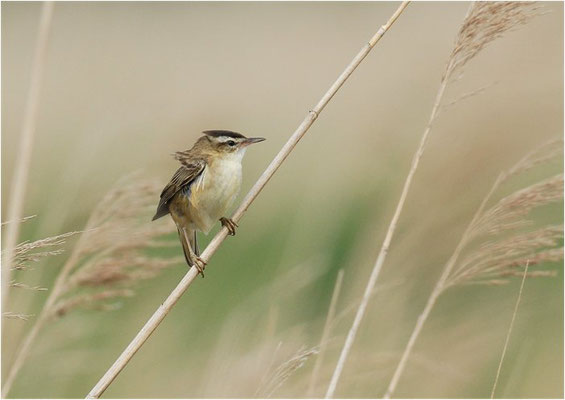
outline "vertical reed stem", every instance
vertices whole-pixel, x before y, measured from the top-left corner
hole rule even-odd
[[[6,239],[2,256],[2,307],[4,312],[10,287],[11,275],[11,267],[15,249],[18,239],[25,200],[25,195],[33,146],[33,141],[36,128],[38,107],[46,56],[47,45],[52,18],[54,3],[49,1],[43,4],[33,61],[30,82],[25,109],[20,141],[9,198],[7,216],[7,220],[12,222],[7,225]]]
[[[340,269],[337,276],[332,296],[331,298],[327,316],[320,342],[319,351],[312,374],[307,394],[307,397],[313,398],[314,392],[321,367],[322,366],[326,348],[335,314],[335,311],[343,279],[344,270]]]

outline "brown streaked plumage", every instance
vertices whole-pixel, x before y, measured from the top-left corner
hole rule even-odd
[[[198,257],[199,253],[197,243],[196,232],[200,231],[206,234],[210,231],[215,222],[219,220],[229,231],[229,235],[234,235],[237,224],[230,219],[223,216],[231,205],[238,193],[241,185],[241,162],[248,145],[266,140],[262,138],[247,138],[239,133],[225,130],[212,130],[202,132],[206,135],[199,138],[191,149],[175,153],[174,158],[181,162],[181,167],[177,170],[162,192],[154,220],[170,213],[177,227],[185,258],[189,266],[195,266],[202,275],[206,263]]]

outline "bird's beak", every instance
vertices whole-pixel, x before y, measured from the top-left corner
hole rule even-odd
[[[243,146],[247,146],[252,144],[261,142],[267,139],[259,137],[255,137],[253,138],[247,138],[242,142]]]

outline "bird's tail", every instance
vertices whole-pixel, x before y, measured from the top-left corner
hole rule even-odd
[[[195,255],[199,256],[200,254],[197,242],[196,231],[194,230],[187,230],[188,242],[185,237],[182,231],[181,228],[177,228],[185,259],[189,267],[191,267],[195,264],[193,263],[190,249],[192,249]]]

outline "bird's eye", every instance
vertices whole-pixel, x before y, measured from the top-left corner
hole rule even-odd
[[[226,142],[228,145],[232,147],[235,146],[236,143],[232,140],[230,140]]]

